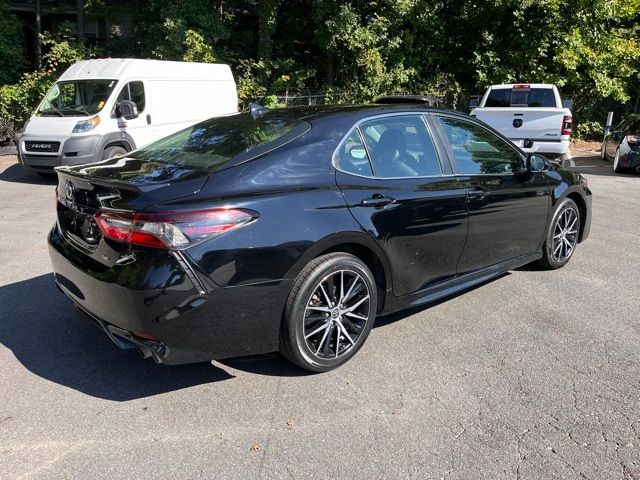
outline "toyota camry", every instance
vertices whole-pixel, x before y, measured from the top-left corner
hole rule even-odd
[[[120,347],[134,349],[160,363],[178,364],[277,351],[305,369],[324,372],[345,363],[363,346],[377,316],[428,303],[463,290],[533,261],[548,269],[562,268],[589,234],[592,196],[585,179],[534,154],[527,155],[491,128],[470,116],[420,105],[372,105],[366,106],[268,110],[256,107],[250,112],[210,119],[123,156],[94,164],[57,168],[57,221],[47,238],[58,288]]]

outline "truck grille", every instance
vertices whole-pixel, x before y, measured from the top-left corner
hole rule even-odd
[[[51,142],[43,141],[25,141],[25,150],[29,152],[57,153],[60,147],[60,142],[56,142],[52,141]]]

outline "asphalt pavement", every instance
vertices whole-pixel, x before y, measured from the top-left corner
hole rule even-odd
[[[44,238],[54,221],[54,184],[17,166],[14,156],[0,157],[0,479],[167,479],[309,479],[314,478],[387,479],[640,479],[640,175],[614,175],[610,165],[595,158],[574,157],[575,167],[587,177],[594,193],[592,233],[563,270],[548,272],[526,266],[467,292],[425,308],[379,319],[365,346],[351,362],[331,373],[310,375],[286,362],[278,354],[178,367],[160,366],[115,346],[98,329],[76,315],[69,302],[54,286]]]

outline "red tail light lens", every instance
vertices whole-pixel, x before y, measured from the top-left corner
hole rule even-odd
[[[258,213],[249,210],[228,208],[177,212],[147,213],[137,213],[102,210],[96,214],[95,219],[97,225],[106,237],[117,241],[157,248],[172,249],[183,249],[199,243],[220,234],[241,226],[256,218]]]
[[[563,118],[563,122],[562,126],[561,135],[571,135],[572,131],[572,116],[566,115]]]
[[[517,84],[513,86],[514,91],[515,90],[528,90],[530,89],[530,85],[528,84]]]
[[[630,145],[636,145],[640,143],[640,136],[634,135],[628,135],[626,138],[627,143]]]

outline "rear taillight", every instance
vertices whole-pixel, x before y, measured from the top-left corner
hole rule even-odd
[[[626,136],[626,142],[630,145],[636,145],[640,143],[640,136],[634,135],[630,135]]]
[[[571,135],[572,131],[572,116],[566,114],[563,118],[563,122],[561,131],[561,135]]]
[[[217,235],[239,227],[258,217],[258,213],[249,210],[229,208],[219,208],[210,210],[152,213],[136,213],[104,210],[100,210],[95,217],[95,221],[105,237],[121,242],[157,248],[172,249],[183,249],[202,242]]]
[[[528,90],[530,89],[530,85],[528,84],[517,84],[513,86],[514,91],[515,90]]]

